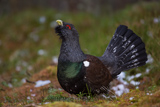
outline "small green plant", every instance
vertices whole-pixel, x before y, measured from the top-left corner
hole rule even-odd
[[[86,94],[86,93],[79,92],[79,94],[77,94],[78,98],[82,99]]]
[[[58,91],[57,89],[53,88],[49,88],[48,92],[49,94],[53,94]]]
[[[0,83],[4,86],[8,87],[8,86],[7,82],[3,81]]]
[[[158,87],[155,85],[148,87],[149,92],[150,91],[153,91]]]
[[[27,99],[27,103],[33,103],[33,100],[29,99],[28,101]]]
[[[86,83],[87,93],[79,92],[79,94],[75,94],[79,97],[77,98],[84,99],[82,98],[87,98],[87,100],[89,100],[93,99],[93,96],[91,90]]]
[[[90,99],[94,98],[93,97],[91,91],[91,87],[90,89],[86,83],[86,87],[88,92],[87,98]]]
[[[55,101],[72,101],[73,99],[72,98],[68,98],[61,95],[62,94],[58,94],[52,95],[51,94],[49,95],[45,98],[43,102],[48,101],[52,102]]]
[[[58,92],[58,89],[53,88],[49,88],[48,93],[49,95],[48,96],[44,98],[43,102],[48,101],[52,102],[55,101],[69,101],[72,99],[70,98],[64,97],[62,92]]]
[[[12,103],[12,100],[10,96],[6,96],[4,97],[6,101],[6,102],[11,103]]]

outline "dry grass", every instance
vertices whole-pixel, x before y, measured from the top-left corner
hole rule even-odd
[[[48,106],[46,107],[55,106],[59,107],[64,106],[78,106],[76,107],[85,106],[98,106],[96,107],[107,106],[111,107],[116,106],[144,106],[148,107],[153,106],[160,106],[160,71],[159,73],[160,67],[160,48],[159,50],[160,44],[160,11],[159,2],[153,2],[151,3],[143,2],[126,8],[111,15],[102,15],[97,17],[90,14],[84,13],[79,13],[75,14],[71,13],[58,13],[52,10],[38,11],[29,10],[21,13],[11,14],[1,17],[0,26],[0,72],[0,106]],[[55,63],[53,63],[52,58],[59,55],[60,42],[59,38],[55,35],[53,26],[56,19],[61,19],[67,22],[73,23],[76,27],[79,32],[80,36],[80,40],[81,46],[84,52],[90,54],[98,56],[102,55],[114,32],[116,28],[119,24],[124,24],[126,25],[142,38],[146,45],[147,53],[151,55],[153,59],[153,62],[149,63],[142,67],[137,68],[126,72],[127,75],[134,75],[137,73],[142,73],[142,75],[134,81],[140,81],[139,89],[137,89],[133,86],[129,86],[130,92],[119,97],[115,98],[104,99],[99,97],[95,97],[87,99],[82,99],[73,95],[66,93],[60,86],[57,80],[56,73],[57,68]],[[36,88],[34,83],[39,80],[50,80],[51,84]],[[46,21],[44,23],[40,23],[38,19],[45,17]],[[25,78],[29,81],[24,84],[21,80]],[[51,102],[50,104],[44,104],[47,102]],[[146,70],[149,70],[149,73],[146,73]]]

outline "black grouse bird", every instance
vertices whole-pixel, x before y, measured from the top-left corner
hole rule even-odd
[[[109,83],[119,74],[123,71],[140,66],[146,64],[147,58],[146,50],[145,49],[145,45],[141,39],[141,38],[136,35],[133,31],[127,28],[127,26],[121,25],[118,27],[103,55],[101,57],[91,56],[93,55],[84,54],[80,47],[79,42],[79,35],[77,31],[73,25],[69,23],[64,22],[61,20],[57,20],[58,26],[56,26],[55,31],[60,37],[62,39],[62,43],[58,60],[58,73],[57,71],[58,80],[62,88],[66,91],[72,94],[86,93],[90,93],[88,91],[89,89],[91,94],[96,94],[107,93],[107,91],[109,87]]]

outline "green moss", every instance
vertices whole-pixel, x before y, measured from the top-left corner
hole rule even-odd
[[[140,97],[139,101],[135,104],[133,105],[138,106],[143,106],[141,105],[146,106],[150,106],[148,105],[152,106],[156,106],[160,105],[160,92],[158,89],[156,92],[149,95],[146,95],[142,97]]]
[[[72,102],[65,102],[59,101],[61,102],[56,101],[56,102],[45,105],[43,106],[46,107],[54,107],[52,106],[59,107],[84,107],[80,104],[79,104]]]
[[[45,98],[43,102],[50,101],[50,102],[57,101],[73,101],[73,99],[71,98],[65,97],[60,94],[55,94],[53,95],[51,94],[49,95]]]

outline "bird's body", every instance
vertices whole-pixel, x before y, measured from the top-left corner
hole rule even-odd
[[[117,29],[111,41],[103,55],[100,57],[84,54],[80,47],[79,42],[79,36],[77,31],[73,25],[68,23],[62,22],[61,20],[57,20],[58,25],[55,29],[56,33],[59,35],[62,40],[62,43],[59,57],[58,62],[58,73],[57,71],[58,80],[63,89],[68,92],[72,94],[87,93],[97,94],[103,93],[107,93],[109,87],[109,83],[119,74],[123,71],[126,70],[136,67],[141,66],[145,64],[147,59],[147,55],[145,50],[145,46],[141,39],[124,25],[120,25]]]
[[[86,58],[83,60],[79,62],[62,61],[62,62],[59,60],[60,61],[58,65],[58,75],[57,73],[58,79],[63,89],[70,93],[77,94],[79,94],[79,92],[86,93],[88,93],[88,89],[91,89],[91,93],[95,93],[97,94],[102,93],[106,93],[110,82],[112,81],[112,78],[108,70],[105,66],[97,57],[89,55],[85,55]],[[95,67],[90,67],[90,66],[94,66]]]

